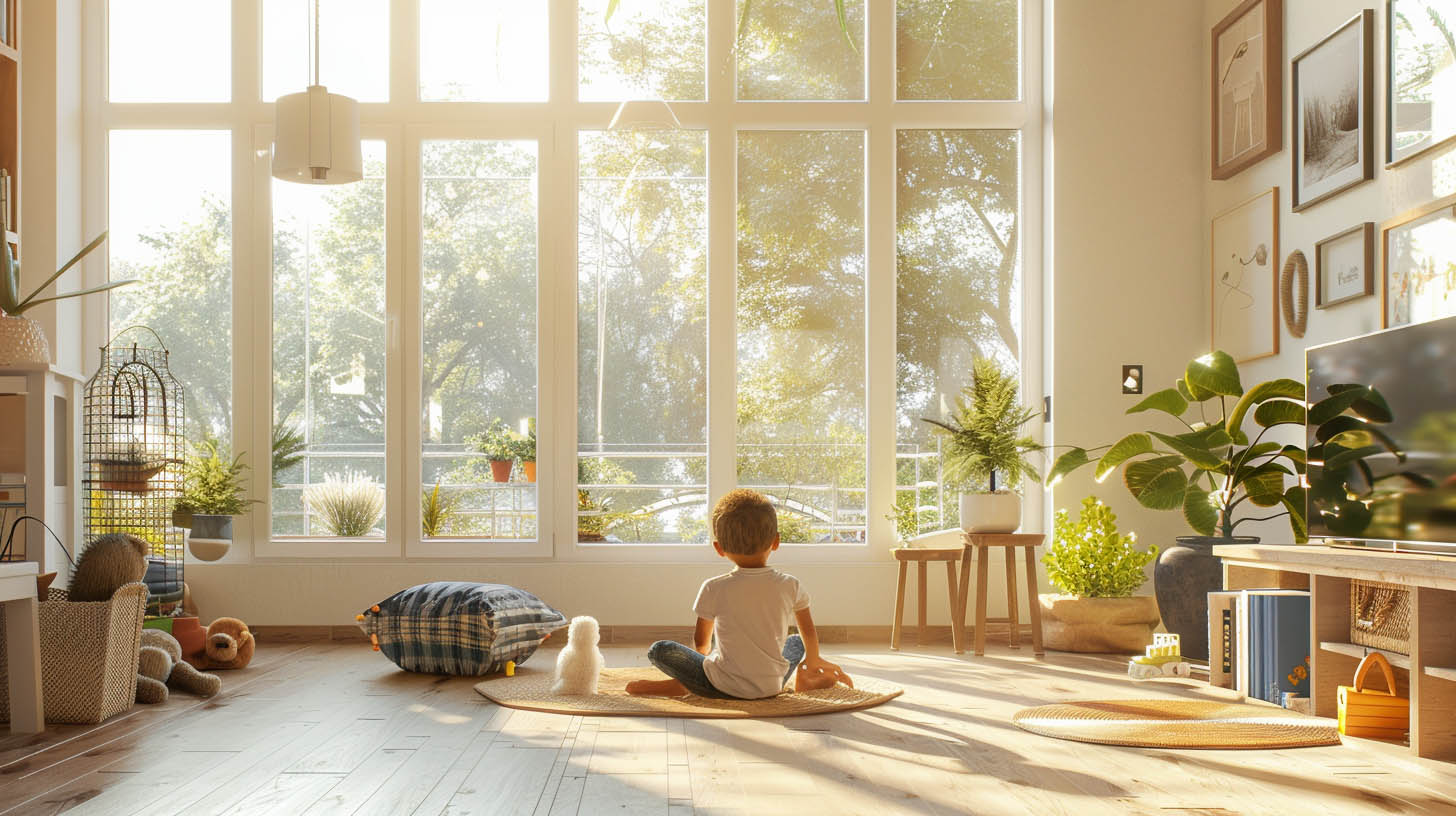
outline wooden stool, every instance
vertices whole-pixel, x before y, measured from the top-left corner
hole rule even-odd
[[[916,562],[918,569],[918,638],[921,645],[925,644],[928,638],[927,615],[927,583],[928,563],[934,561],[945,561],[948,586],[953,647],[956,652],[962,652],[963,625],[958,625],[956,614],[960,597],[954,563],[962,556],[963,547],[922,548],[902,547],[892,549],[892,553],[899,564],[894,620],[892,628],[891,649],[900,650],[907,572],[910,561]]]
[[[1006,622],[1010,628],[1009,641],[1011,648],[1019,648],[1019,628],[1014,549],[1019,547],[1024,550],[1027,589],[1032,628],[1032,642],[1035,656],[1043,655],[1040,607],[1038,603],[1034,548],[1043,542],[1044,534],[980,534],[966,533],[960,580],[961,593],[955,617],[963,632],[967,611],[969,594],[970,566],[974,553],[977,563],[977,594],[974,654],[978,656],[985,654],[986,624],[990,622]],[[1005,559],[1008,614],[1003,618],[987,619],[987,595],[989,560],[988,550],[993,547],[1005,547]]]

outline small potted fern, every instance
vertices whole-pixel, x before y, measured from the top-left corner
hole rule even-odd
[[[242,454],[230,459],[214,440],[204,440],[185,462],[183,494],[174,507],[174,519],[185,526],[190,526],[189,549],[199,560],[214,561],[226,554],[233,539],[232,518],[246,512],[250,501],[244,498],[246,489],[245,476],[249,466],[242,462]]]
[[[1055,514],[1053,541],[1042,558],[1049,578],[1062,594],[1041,594],[1038,599],[1042,611],[1044,644],[1049,648],[1064,651],[1110,653],[1140,652],[1150,641],[1160,619],[1156,597],[1132,595],[1146,580],[1145,567],[1157,557],[1158,547],[1138,550],[1136,534],[1119,534],[1114,512],[1092,496],[1083,499],[1080,514],[1074,522],[1064,508]]]
[[[960,517],[962,529],[974,533],[1014,533],[1021,523],[1020,487],[1026,478],[1037,478],[1036,468],[1028,459],[1045,448],[1022,430],[1039,412],[1025,407],[1020,400],[1018,378],[989,359],[977,357],[973,362],[972,381],[956,399],[955,409],[947,421],[925,418],[944,439],[942,480],[946,487],[960,491]]]

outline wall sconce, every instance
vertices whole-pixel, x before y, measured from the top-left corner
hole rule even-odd
[[[1143,376],[1142,365],[1122,365],[1122,394],[1143,394]]]

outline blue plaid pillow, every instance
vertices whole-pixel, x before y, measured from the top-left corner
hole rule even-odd
[[[547,635],[568,623],[566,617],[528,592],[506,585],[459,582],[436,582],[405,589],[364,612],[360,625],[364,632],[374,636],[379,650],[402,669],[422,673],[476,676],[502,671],[508,660],[520,664],[530,657]]]

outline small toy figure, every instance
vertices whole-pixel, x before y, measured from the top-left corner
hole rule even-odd
[[[599,676],[604,664],[604,659],[598,647],[600,634],[598,622],[590,616],[577,616],[571,620],[568,631],[568,641],[558,657],[555,670],[555,679],[551,690],[552,694],[579,695],[591,695],[597,693]]]
[[[1192,666],[1181,658],[1180,635],[1156,632],[1153,644],[1145,647],[1145,655],[1132,658],[1128,665],[1128,675],[1138,680],[1156,677],[1190,677]]]

